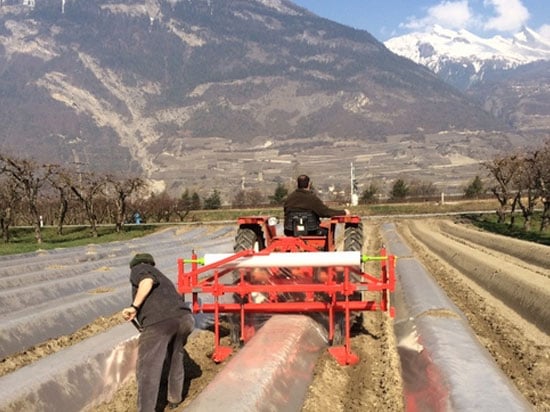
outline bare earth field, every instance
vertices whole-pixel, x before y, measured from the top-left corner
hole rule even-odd
[[[466,224],[458,224],[448,219],[404,219],[396,222],[397,228],[415,254],[449,297],[463,311],[479,340],[487,349],[504,373],[532,405],[536,412],[550,411],[550,340],[546,304],[550,296],[550,248],[485,234]],[[369,410],[404,411],[400,365],[391,319],[381,313],[364,313],[363,329],[352,337],[352,348],[361,358],[359,365],[342,367],[325,352],[320,356],[302,411],[362,411]],[[187,344],[185,400],[176,410],[183,410],[212,379],[223,366],[209,359],[214,338],[210,331],[197,331]],[[110,318],[98,320],[88,327],[71,336],[50,341],[0,362],[0,376],[8,373],[21,366],[76,342],[122,321],[117,314]],[[93,411],[134,411],[136,403],[136,379],[131,379],[122,386],[110,403],[95,407]],[[365,221],[366,254],[376,254],[382,244],[377,221]],[[366,272],[377,273],[378,266],[366,267]]]

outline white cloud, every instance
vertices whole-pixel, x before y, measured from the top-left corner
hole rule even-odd
[[[427,14],[424,18],[409,17],[407,22],[401,24],[401,27],[417,30],[427,28],[437,24],[447,28],[458,29],[466,27],[473,23],[473,16],[467,0],[459,0],[457,1],[443,1],[440,3],[427,9]]]
[[[484,0],[484,6],[494,7],[496,15],[487,20],[484,26],[485,30],[493,30],[505,32],[510,31],[516,31],[521,28],[521,26],[525,24],[529,18],[529,12],[525,6],[523,5],[521,0]]]
[[[489,31],[512,32],[517,32],[522,26],[526,24],[530,17],[529,11],[524,5],[522,0],[483,0],[483,4],[485,13],[481,9],[474,12],[470,3],[477,3],[470,0],[440,0],[438,3],[426,9],[426,14],[422,17],[410,16],[405,23],[401,23],[399,27],[414,30],[422,30],[431,27],[436,24],[446,28],[455,29],[468,29]],[[545,38],[549,38],[548,31],[548,25],[544,25],[539,31]]]
[[[539,28],[538,33],[545,39],[549,41],[550,41],[550,25],[546,24]]]

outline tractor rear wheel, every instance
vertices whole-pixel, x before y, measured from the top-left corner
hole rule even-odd
[[[355,225],[346,225],[344,232],[344,251],[357,251],[362,252],[364,239],[363,234],[363,228],[362,223]],[[353,312],[351,322],[351,330],[361,330],[363,321],[363,316],[362,312]],[[362,292],[356,292],[350,297],[351,300],[360,301],[362,300]],[[345,324],[343,318],[339,327],[343,328]],[[355,281],[361,281],[352,275]],[[343,339],[342,335],[339,339]]]
[[[344,251],[357,251],[361,252],[363,247],[363,228],[361,223],[355,225],[349,225],[345,227],[344,234]]]
[[[249,249],[256,251],[262,250],[265,246],[263,236],[253,229],[245,227],[243,228],[239,228],[235,239],[234,250],[236,252]]]

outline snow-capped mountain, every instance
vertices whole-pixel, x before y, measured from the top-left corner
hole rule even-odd
[[[417,32],[393,38],[385,42],[386,47],[397,54],[410,59],[429,68],[450,84],[460,89],[465,90],[481,81],[497,76],[504,71],[517,68],[522,65],[542,60],[550,60],[550,42],[543,38],[534,31],[526,27],[511,38],[505,38],[501,36],[495,36],[491,38],[482,38],[465,30],[455,31],[435,26],[428,32]]]

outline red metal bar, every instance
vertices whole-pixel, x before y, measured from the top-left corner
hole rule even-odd
[[[344,300],[333,303],[327,302],[280,302],[250,303],[217,303],[219,311],[223,313],[235,313],[240,312],[242,307],[247,313],[275,313],[328,312],[332,310],[335,312],[344,312],[347,306],[352,311],[383,311],[383,306],[375,301],[356,301],[350,300],[347,304]],[[207,313],[215,313],[215,303],[202,303],[201,308],[202,312]]]

